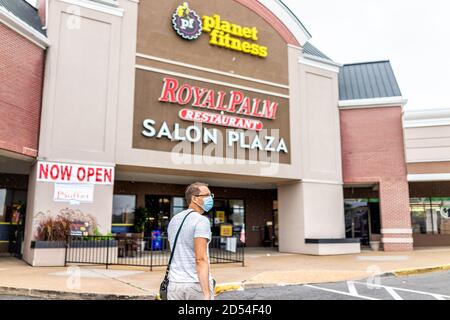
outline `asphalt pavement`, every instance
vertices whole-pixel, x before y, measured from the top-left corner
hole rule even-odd
[[[358,281],[351,281],[331,283],[312,284],[293,286],[281,286],[256,289],[247,289],[240,291],[226,292],[217,297],[218,300],[450,300],[450,271],[443,271],[416,275],[397,277],[392,276],[384,277],[376,277]]]

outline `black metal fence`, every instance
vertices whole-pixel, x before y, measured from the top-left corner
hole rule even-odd
[[[116,265],[146,267],[150,268],[167,266],[170,256],[170,248],[168,238],[163,236],[159,242],[152,241],[152,237],[138,238],[122,238],[115,236],[69,236],[66,243],[65,264],[105,265],[107,269],[111,265]],[[244,245],[238,237],[213,237],[210,243],[209,250],[210,264],[237,263],[241,263],[244,267]]]

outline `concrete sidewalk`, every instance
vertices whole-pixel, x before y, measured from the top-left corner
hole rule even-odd
[[[363,279],[375,274],[387,273],[400,274],[409,274],[424,271],[432,271],[450,268],[450,246],[445,248],[417,249],[412,252],[398,252],[394,253],[366,251],[357,255],[333,256],[314,256],[280,253],[270,249],[246,249],[245,268],[239,264],[213,265],[212,272],[218,284],[218,292],[240,288],[250,288],[283,285],[332,282]],[[43,297],[74,299],[154,299],[164,274],[165,268],[155,268],[152,272],[145,268],[111,266],[108,270],[103,266],[88,266],[63,268],[59,267],[46,267],[34,268],[15,258],[0,258],[0,294],[29,295]]]

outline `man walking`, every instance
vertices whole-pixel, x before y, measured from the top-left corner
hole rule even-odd
[[[174,252],[169,274],[169,285],[167,291],[167,296],[168,300],[214,300],[214,288],[213,279],[210,273],[209,251],[208,246],[211,239],[211,228],[209,219],[202,214],[209,211],[214,207],[214,195],[209,191],[208,184],[197,182],[190,185],[186,188],[185,195],[188,209],[181,212],[174,216],[170,222],[168,228],[168,235],[170,247],[173,248],[175,238],[184,218],[187,217],[180,231]]]

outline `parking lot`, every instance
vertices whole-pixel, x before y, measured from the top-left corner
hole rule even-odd
[[[331,283],[313,284],[294,286],[281,286],[268,288],[254,289],[247,289],[242,291],[228,292],[224,293],[217,298],[221,300],[232,300],[236,299],[251,300],[450,300],[450,271],[444,271],[419,275],[399,277],[376,277],[358,281],[351,281]]]

